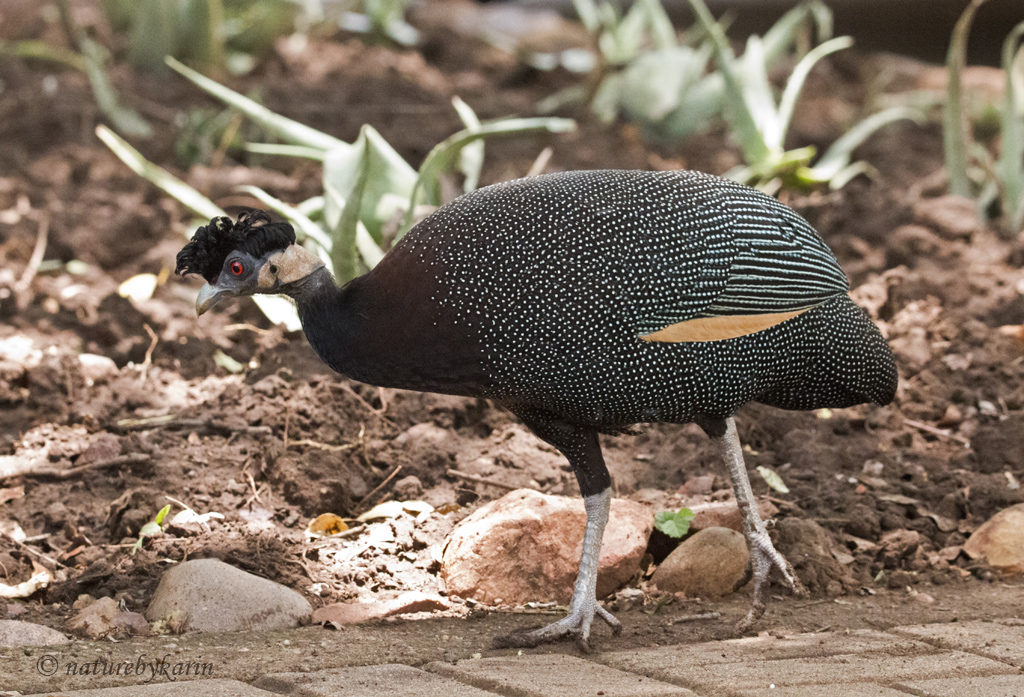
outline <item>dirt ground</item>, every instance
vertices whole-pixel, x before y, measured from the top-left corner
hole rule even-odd
[[[249,300],[197,319],[193,305],[198,283],[170,276],[175,254],[196,225],[184,209],[128,171],[92,134],[100,118],[83,74],[5,55],[0,60],[0,522],[0,583],[20,584],[41,564],[54,576],[47,588],[0,606],[0,614],[64,629],[78,595],[115,596],[131,609],[143,610],[164,567],[187,558],[212,556],[298,589],[316,605],[398,590],[437,590],[437,545],[460,518],[514,486],[574,495],[576,482],[555,452],[538,442],[508,414],[484,401],[372,388],[337,377],[317,360],[301,335],[270,326]],[[779,472],[791,491],[780,495],[754,474],[754,489],[777,505],[777,544],[818,599],[876,593],[973,594],[1000,579],[959,549],[969,534],[996,511],[1024,500],[1024,333],[1024,246],[976,218],[971,204],[945,196],[938,118],[890,127],[858,151],[875,170],[839,191],[786,195],[832,246],[851,279],[855,297],[875,316],[898,356],[902,383],[894,404],[806,414],[750,405],[737,416],[750,470],[762,464]],[[257,87],[267,106],[347,141],[370,122],[414,165],[430,147],[460,127],[450,99],[460,95],[484,118],[533,113],[535,103],[578,79],[562,72],[540,72],[436,19],[425,23],[421,51],[387,49],[347,35],[313,41],[302,51],[283,43],[250,75],[231,82],[242,91]],[[295,202],[316,192],[319,176],[311,164],[218,151],[217,162],[181,167],[182,113],[214,105],[176,76],[138,74],[120,65],[113,74],[122,95],[159,128],[139,149],[228,208],[256,204],[233,190],[240,183],[256,184]],[[648,144],[633,126],[597,124],[584,110],[567,110],[581,125],[575,134],[488,142],[484,184],[523,175],[546,145],[553,148],[548,170],[591,168],[690,168],[721,173],[739,161],[734,146],[717,130],[681,144]],[[710,444],[696,427],[651,425],[638,434],[602,440],[618,495],[644,500],[656,510],[729,497],[727,481]],[[937,69],[894,56],[848,51],[814,71],[795,125],[793,143],[828,144],[875,99],[936,86]],[[345,539],[306,540],[306,523],[323,512],[351,518],[387,500],[423,499],[437,509],[414,522],[407,516],[371,524]],[[142,526],[166,503],[224,517],[172,526],[130,554]],[[162,278],[151,300],[131,301],[118,295],[118,283],[144,271]],[[81,363],[81,353],[110,357],[116,371]],[[3,32],[33,32],[40,22],[0,27]],[[664,553],[664,540],[655,540],[648,572]],[[222,353],[244,366],[237,374],[223,368]],[[42,265],[31,261],[39,239],[46,240]],[[993,594],[979,594],[978,617]]]

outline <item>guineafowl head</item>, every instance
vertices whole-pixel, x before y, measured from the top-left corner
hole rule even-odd
[[[226,297],[250,295],[257,293],[288,293],[291,286],[325,265],[317,257],[295,243],[295,234],[291,225],[285,222],[272,222],[266,211],[252,210],[240,215],[236,222],[224,216],[212,219],[209,224],[198,228],[190,241],[177,255],[176,271],[179,275],[200,274],[206,281],[197,298],[196,311],[201,315]]]

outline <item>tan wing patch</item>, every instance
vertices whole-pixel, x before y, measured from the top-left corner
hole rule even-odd
[[[640,338],[646,341],[675,343],[716,341],[740,337],[762,331],[799,315],[811,308],[805,308],[796,311],[750,315],[720,316],[694,319],[674,324]]]

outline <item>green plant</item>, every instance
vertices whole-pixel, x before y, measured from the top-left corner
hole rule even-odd
[[[816,149],[810,146],[789,150],[785,148],[786,136],[805,82],[813,67],[824,57],[853,45],[849,37],[831,38],[813,47],[797,61],[777,101],[770,81],[765,39],[757,36],[749,37],[743,54],[740,58],[734,54],[721,25],[716,22],[702,0],[688,0],[700,24],[710,37],[717,66],[724,84],[724,116],[747,164],[727,175],[733,178],[769,191],[783,187],[804,187],[827,183],[833,188],[840,188],[858,173],[865,171],[867,165],[852,162],[853,151],[874,132],[897,120],[917,117],[917,112],[907,107],[892,107],[865,118],[829,147],[813,165]]]
[[[141,549],[145,538],[162,533],[162,524],[171,507],[169,503],[159,510],[153,520],[145,524],[140,528],[137,540],[131,549],[131,554],[134,555]]]
[[[293,206],[254,186],[240,187],[267,207],[292,220],[301,239],[309,242],[342,284],[357,275],[362,268],[371,268],[380,260],[389,244],[403,235],[417,219],[417,210],[441,204],[441,180],[456,171],[463,176],[464,190],[476,189],[483,160],[483,139],[493,136],[512,136],[541,131],[564,132],[576,127],[572,120],[553,118],[512,118],[482,124],[466,103],[456,99],[453,105],[466,127],[433,147],[418,170],[410,166],[371,125],[364,125],[356,141],[351,144],[272,112],[264,106],[169,58],[167,63],[180,74],[260,126],[268,134],[280,139],[284,143],[247,145],[248,150],[269,155],[306,157],[322,162],[322,193]],[[225,214],[219,206],[171,174],[150,162],[114,132],[102,126],[97,129],[98,136],[130,168],[205,219]],[[299,327],[293,306],[282,297],[253,296],[268,318],[292,328]]]
[[[244,73],[251,69],[257,56],[265,52],[278,37],[291,33],[303,19],[304,5],[293,0],[267,0],[256,3],[246,0],[103,0],[102,5],[108,21],[115,31],[128,34],[128,58],[135,67],[151,71],[165,70],[164,57],[170,55],[189,60],[208,70],[228,70],[235,73]]]
[[[669,537],[676,539],[683,538],[688,532],[692,521],[695,517],[695,513],[690,509],[685,507],[675,511],[661,511],[655,515],[655,528]]]
[[[1007,233],[1014,235],[1024,230],[1024,44],[1024,21],[1013,27],[1004,41],[1001,54],[1001,66],[1004,72],[1004,93],[998,121],[999,155],[995,157],[981,144],[974,142],[963,99],[962,75],[966,62],[966,48],[974,15],[985,0],[973,0],[964,11],[954,28],[947,56],[948,80],[946,100],[943,112],[943,138],[946,164],[949,175],[951,193],[963,196],[977,195],[981,211],[986,211],[997,200],[1003,216],[1003,226]]]
[[[411,46],[419,41],[419,32],[405,20],[406,12],[413,0],[361,0],[353,4],[361,11],[347,11],[339,18],[339,26],[346,30],[382,38],[403,46]]]

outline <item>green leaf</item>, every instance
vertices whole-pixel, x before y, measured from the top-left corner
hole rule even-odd
[[[778,112],[778,124],[780,139],[778,143],[781,148],[789,126],[798,98],[801,93],[807,77],[815,65],[823,58],[832,53],[851,47],[853,43],[852,38],[843,36],[835,38],[818,45],[807,53],[798,63],[788,79],[779,103]]]
[[[228,371],[229,373],[236,374],[243,372],[245,367],[244,365],[222,351],[218,349],[213,358],[214,363],[219,367],[221,367]]]
[[[416,187],[423,191],[427,204],[434,205],[441,205],[440,182],[442,174],[446,171],[450,171],[460,152],[468,145],[480,139],[495,136],[507,136],[544,131],[555,133],[569,132],[576,128],[575,120],[551,117],[533,117],[531,118],[513,118],[487,123],[475,128],[464,129],[450,136],[433,148],[428,154],[420,168]],[[411,200],[410,210],[418,201],[415,196]]]
[[[155,517],[153,522],[159,527],[169,512],[171,507],[169,503],[162,508],[160,510]]]
[[[355,220],[361,221],[375,240],[380,240],[382,225],[397,213],[389,201],[397,200],[389,196],[396,195],[407,200],[411,197],[417,180],[416,172],[384,139],[372,126],[364,125],[357,140],[350,146],[329,150],[324,161],[323,179],[325,191],[333,190],[338,196],[326,198],[325,216],[329,228],[336,229],[342,210],[334,204],[339,201],[345,206],[356,206],[349,214],[350,222],[342,234],[349,240],[348,247],[354,244]]]
[[[943,111],[943,140],[946,166],[949,174],[951,193],[963,196],[971,196],[971,186],[968,174],[968,154],[970,137],[962,100],[962,75],[966,62],[966,50],[972,23],[978,8],[988,0],[972,0],[955,24],[947,54],[946,62],[948,74],[947,93]]]
[[[300,145],[296,145],[269,143],[250,143],[244,145],[245,150],[252,153],[275,156],[296,157],[321,161],[322,162],[326,153],[323,149]]]
[[[155,522],[151,521],[141,526],[139,533],[140,540],[142,538],[159,534],[162,530],[161,526]]]
[[[250,296],[260,310],[272,323],[282,325],[289,331],[299,331],[302,327],[294,302],[285,296],[276,296],[258,294]]]
[[[464,147],[458,157],[458,167],[464,178],[463,188],[464,192],[474,191],[478,186],[485,155],[485,142],[481,140]],[[457,96],[452,99],[453,105],[465,127],[470,130],[481,128],[481,122],[469,105]]]
[[[207,219],[226,215],[224,211],[209,199],[187,184],[162,168],[148,161],[126,141],[105,126],[99,125],[96,129],[96,134],[111,150],[115,155],[133,171],[181,203],[201,217]]]
[[[676,512],[670,511],[664,511],[660,512],[655,515],[655,527],[664,534],[672,538],[677,539],[686,535],[689,530],[691,522],[696,516],[691,509],[685,507]]]
[[[834,189],[842,188],[842,184],[835,180],[839,173],[850,166],[854,150],[878,130],[896,121],[907,119],[917,121],[922,120],[923,114],[918,110],[910,107],[896,106],[870,115],[848,130],[829,147],[811,169],[816,180],[820,182],[829,182]],[[851,177],[846,177],[844,183]]]
[[[80,47],[85,63],[86,71],[97,105],[117,129],[131,136],[147,138],[152,134],[152,128],[148,122],[134,110],[122,104],[109,78],[106,67],[109,55],[105,48],[91,39],[83,36]]]
[[[771,488],[781,493],[789,493],[789,490],[782,478],[776,471],[764,466],[757,466],[756,470],[768,485]]]
[[[999,181],[1007,230],[1012,234],[1020,232],[1024,223],[1024,46],[1018,47],[1024,35],[1024,21],[1015,26],[1002,45],[1002,66],[1005,77],[1005,91],[1001,119],[1000,156],[994,168]]]
[[[292,144],[305,146],[325,151],[352,146],[341,140],[274,112],[255,101],[203,75],[171,57],[167,55],[166,60],[167,65],[200,88],[226,104],[238,110],[269,132]]]
[[[746,94],[744,76],[741,76],[739,64],[721,25],[716,21],[702,0],[688,0],[699,22],[709,36],[716,58],[716,62],[724,81],[725,116],[730,123],[747,162],[756,162],[768,158],[771,153],[758,123],[754,118]],[[761,80],[760,76],[756,74],[747,78]]]

